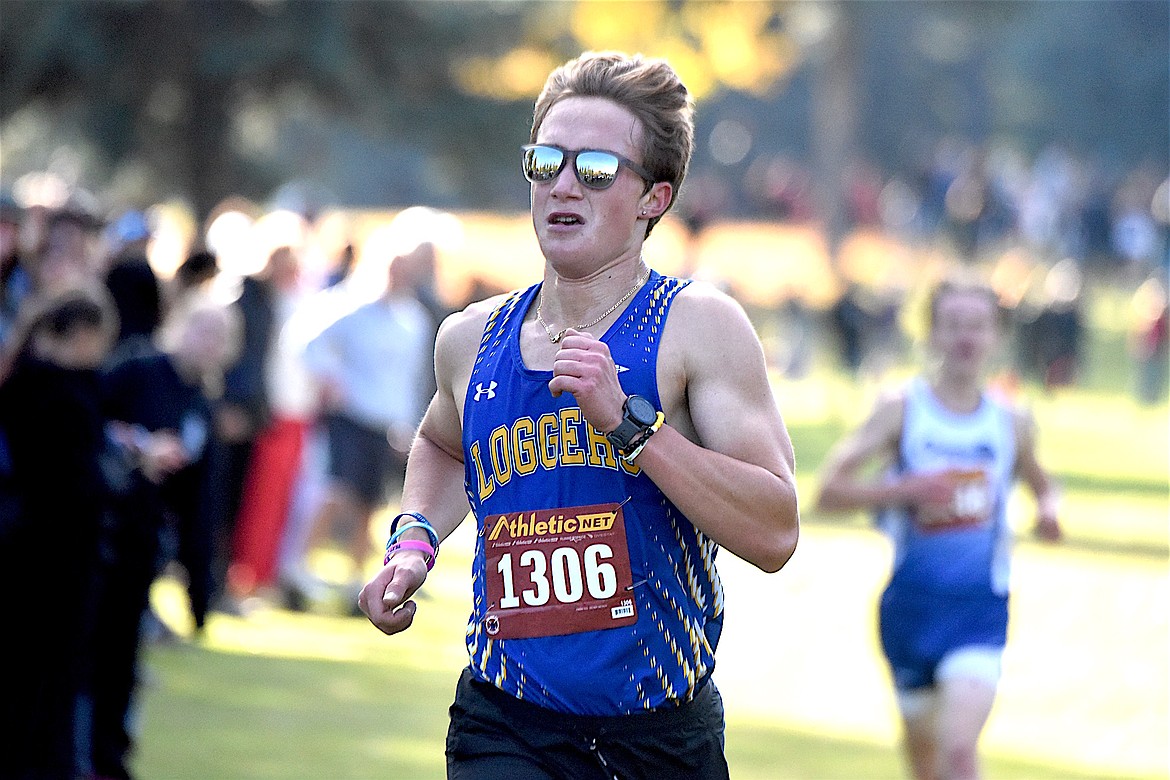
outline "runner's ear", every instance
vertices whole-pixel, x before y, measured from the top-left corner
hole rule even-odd
[[[669,182],[657,182],[639,199],[639,215],[649,218],[660,217],[670,206],[673,187]]]

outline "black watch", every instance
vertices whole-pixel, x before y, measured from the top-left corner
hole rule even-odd
[[[650,401],[643,396],[635,395],[629,395],[623,406],[623,417],[618,427],[606,435],[607,439],[612,443],[619,453],[625,454],[636,439],[651,428],[657,420],[658,411]]]

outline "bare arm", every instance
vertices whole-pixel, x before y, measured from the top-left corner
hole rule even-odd
[[[1035,528],[1035,535],[1047,541],[1059,541],[1063,535],[1059,520],[1059,489],[1057,484],[1039,462],[1036,454],[1035,439],[1035,420],[1028,411],[1021,409],[1015,413],[1015,423],[1017,438],[1016,473],[1029,487],[1036,499],[1037,513]]]
[[[840,512],[885,507],[913,505],[930,509],[940,509],[952,502],[954,484],[942,474],[910,474],[891,480],[882,475],[865,475],[865,467],[876,463],[880,467],[896,460],[903,421],[904,400],[901,392],[880,397],[869,417],[861,426],[841,440],[830,453],[821,471],[819,492],[816,502],[817,510],[829,512]]]
[[[683,354],[685,411],[677,425],[667,425],[652,437],[636,462],[699,530],[736,555],[766,571],[777,571],[789,560],[796,547],[800,530],[793,446],[771,390],[762,348],[746,315],[736,303],[713,291],[698,290],[690,300],[682,296],[675,302],[676,331],[665,335],[687,342]],[[684,435],[688,422],[693,431],[693,440]],[[664,335],[663,349],[670,347]]]

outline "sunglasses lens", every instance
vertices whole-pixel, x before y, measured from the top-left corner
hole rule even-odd
[[[548,182],[557,176],[564,164],[564,154],[559,150],[551,147],[537,146],[525,150],[522,162],[525,177],[532,182]]]
[[[612,185],[616,179],[619,167],[619,159],[613,155],[604,152],[590,151],[577,154],[575,165],[578,177],[582,184],[593,189],[605,189]]]

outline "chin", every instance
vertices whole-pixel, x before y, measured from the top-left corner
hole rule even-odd
[[[596,247],[586,242],[573,241],[568,242],[554,238],[540,237],[539,242],[542,253],[546,261],[559,271],[564,271],[568,276],[573,269],[584,269],[591,265],[596,256]]]

